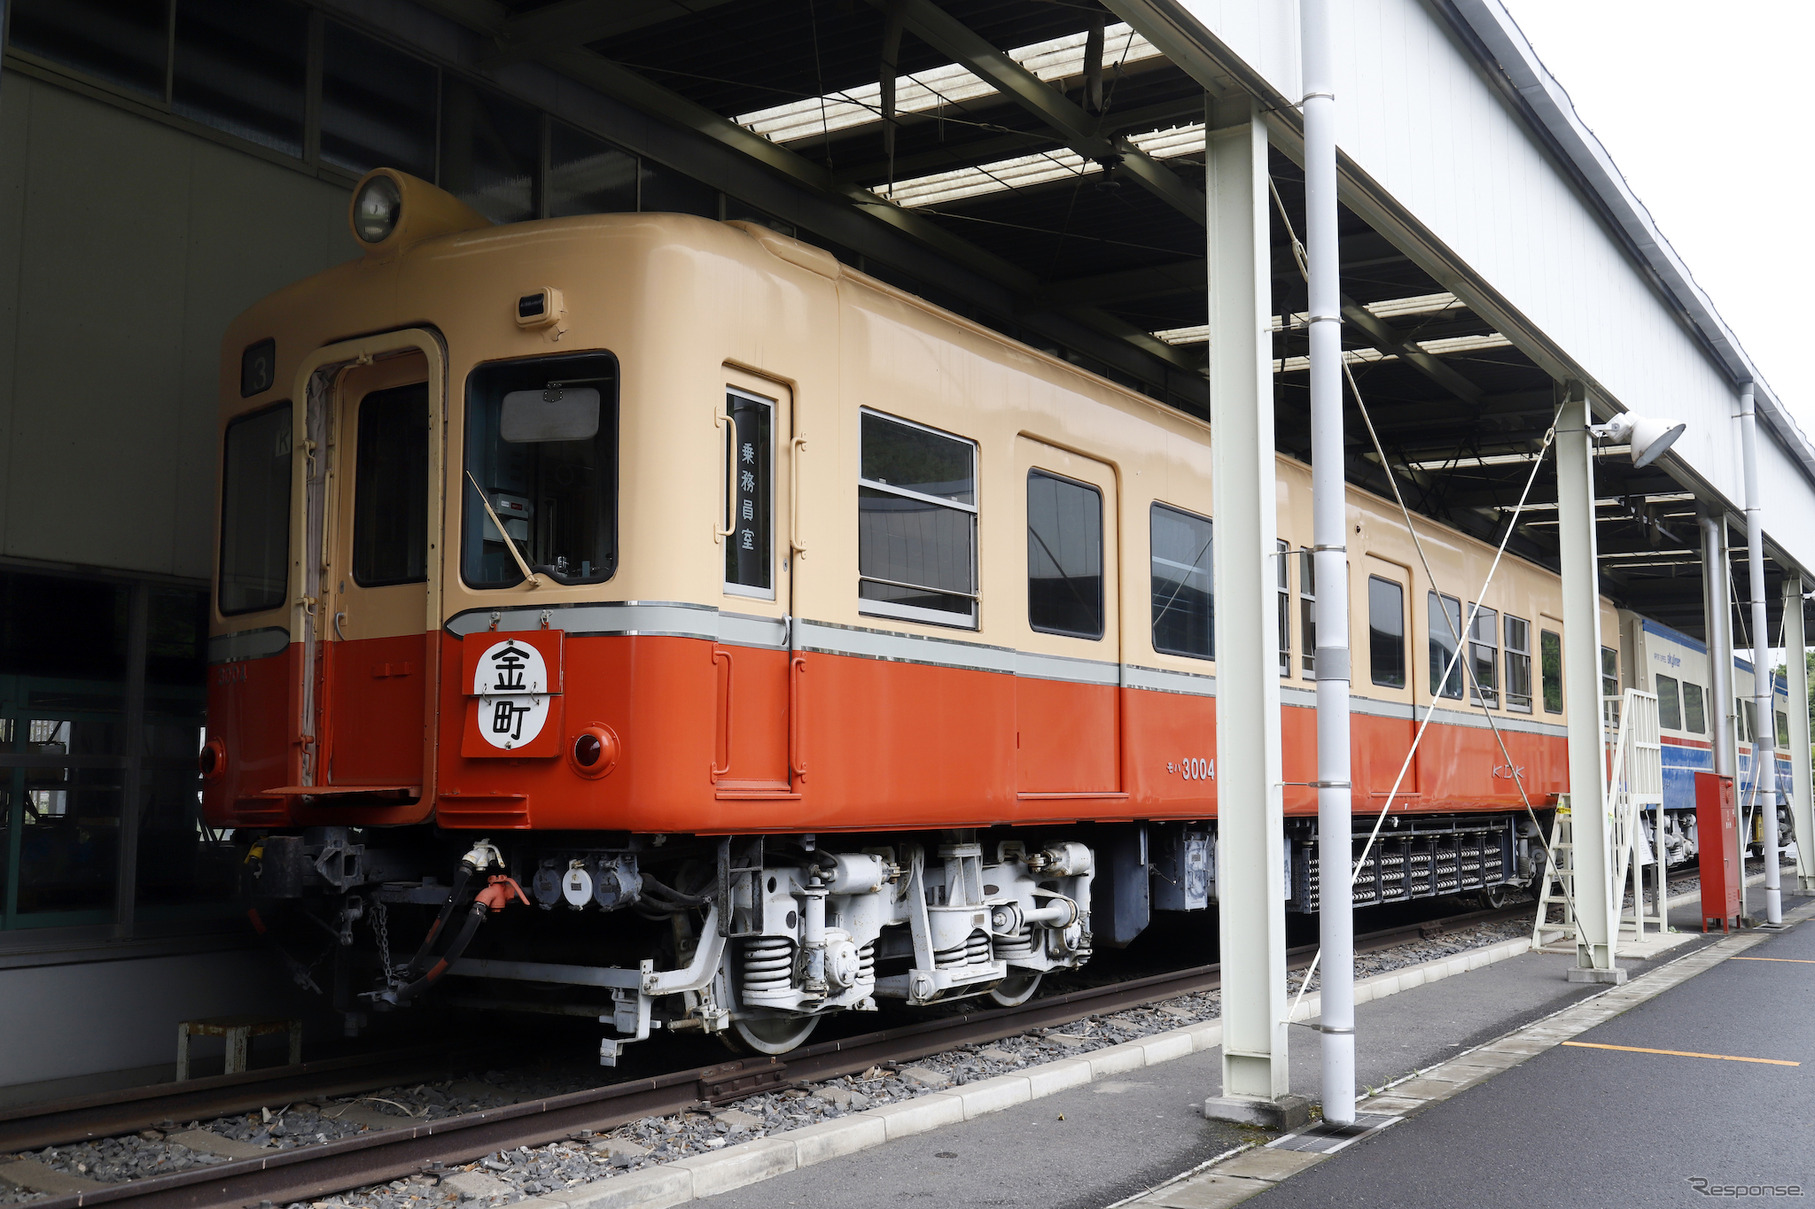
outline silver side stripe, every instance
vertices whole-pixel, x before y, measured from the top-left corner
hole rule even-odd
[[[1125,687],[1193,696],[1216,697],[1216,679],[1213,675],[1021,651],[985,643],[794,618],[794,647],[803,651],[1077,683]],[[759,649],[789,649],[789,622],[783,619],[719,611],[700,603],[635,602],[511,607],[498,610],[498,631],[540,630],[544,613],[549,614],[549,625],[575,636],[662,636],[691,638]],[[1353,713],[1414,720],[1422,716],[1422,708],[1355,695],[1350,701]],[[1505,731],[1553,736],[1567,735],[1564,726],[1495,714],[1496,722]],[[479,609],[463,613],[448,621],[447,630],[458,637],[492,627],[493,610]],[[1488,721],[1477,711],[1438,708],[1436,720],[1449,725],[1488,729]],[[1291,684],[1280,685],[1281,704],[1296,707],[1314,707],[1316,691]],[[273,632],[282,639],[270,654],[282,649],[288,634],[279,629],[213,638],[210,647],[213,658],[216,644]]]
[[[1166,669],[1156,669],[1130,664],[1123,666],[1123,685],[1144,690],[1196,696],[1216,697],[1216,681],[1214,675],[1187,673]]]
[[[208,663],[218,664],[265,658],[283,653],[290,643],[290,633],[282,627],[266,627],[258,629],[213,636],[208,641]]]
[[[804,650],[897,662],[1008,674],[1016,673],[1018,660],[1025,656],[1009,648],[937,637],[840,625],[797,619],[795,623],[798,646]]]

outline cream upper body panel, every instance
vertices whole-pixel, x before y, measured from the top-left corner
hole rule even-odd
[[[1155,652],[1152,642],[1149,521],[1154,502],[1209,517],[1213,467],[1209,425],[837,265],[817,250],[708,220],[676,215],[602,215],[495,227],[426,241],[390,258],[354,260],[265,298],[235,321],[222,344],[223,420],[301,394],[296,367],[320,346],[369,333],[424,326],[446,342],[449,410],[442,489],[449,503],[464,500],[463,401],[467,374],[483,362],[605,349],[618,359],[620,428],[616,574],[603,584],[474,591],[459,572],[460,506],[448,506],[441,604],[446,617],[476,608],[549,607],[596,600],[682,602],[739,611],[750,602],[724,593],[723,550],[714,538],[726,508],[721,415],[728,384],[759,391],[765,381],[791,398],[793,432],[776,433],[776,491],[795,493],[785,514],[805,553],[790,559],[788,531],[775,535],[793,597],[776,605],[803,618],[1074,658],[1208,674],[1214,662]],[[873,615],[858,600],[858,486],[863,408],[975,441],[979,620],[974,629]],[[1068,455],[1102,467],[1115,492],[1106,576],[1120,630],[1097,641],[1035,631],[1028,625],[1025,476],[1016,460],[1029,439],[1059,461]],[[1420,702],[1429,699],[1422,644],[1426,577],[1394,505],[1350,488],[1351,635],[1357,695],[1366,695],[1368,554],[1406,568],[1411,680]],[[1415,521],[1441,589],[1468,606],[1493,558],[1493,548],[1422,518]],[[1562,613],[1555,576],[1508,555],[1485,596],[1488,607],[1532,621]],[[1293,548],[1293,684],[1301,683],[1297,551],[1310,544],[1309,468],[1279,457],[1279,536]],[[277,335],[275,386],[248,400],[235,390],[242,349]],[[558,327],[527,329],[516,324],[516,299],[544,287],[560,291],[566,313]],[[274,614],[216,619],[217,632],[282,621]],[[1607,605],[1603,643],[1617,644],[1617,621]]]

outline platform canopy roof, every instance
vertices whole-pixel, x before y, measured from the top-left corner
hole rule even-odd
[[[482,0],[321,0],[322,6],[718,188],[781,227],[884,279],[1195,414],[1207,412],[1203,146],[1207,94],[1250,93],[1271,110],[1277,448],[1308,460],[1305,290],[1292,242],[1302,231],[1302,174],[1298,165],[1296,5],[1284,0]],[[1624,409],[1688,421],[1691,433],[1660,463],[1640,471],[1612,452],[1597,467],[1603,588],[1616,601],[1692,633],[1702,632],[1697,507],[1738,516],[1743,504],[1735,407],[1740,382],[1758,383],[1773,631],[1784,567],[1814,571],[1815,454],[1496,0],[1370,0],[1339,6],[1345,352],[1385,453],[1377,453],[1352,402],[1348,427],[1350,481],[1389,496],[1393,474],[1412,508],[1488,540],[1499,541],[1567,379],[1586,382],[1602,415]],[[1511,548],[1544,564],[1556,560],[1555,475],[1545,464]],[[1744,539],[1736,536],[1735,579],[1744,593]]]

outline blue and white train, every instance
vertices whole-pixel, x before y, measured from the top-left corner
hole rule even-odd
[[[1732,702],[1716,702],[1712,695],[1709,657],[1705,643],[1633,612],[1620,613],[1623,640],[1621,677],[1626,686],[1657,693],[1662,747],[1664,814],[1663,848],[1667,865],[1690,861],[1696,856],[1694,772],[1713,770],[1716,729],[1723,724],[1737,725],[1739,782],[1737,795],[1743,811],[1756,800],[1753,789],[1755,741],[1761,725],[1773,726],[1779,803],[1789,802],[1791,769],[1787,683],[1782,676],[1774,677],[1773,718],[1756,718],[1753,663],[1736,656],[1731,681]],[[1764,811],[1752,810],[1748,842],[1762,844]],[[1780,847],[1791,842],[1791,821],[1786,805],[1778,810]],[[1647,827],[1656,843],[1656,819]],[[1616,686],[1611,679],[1604,682],[1604,693]]]

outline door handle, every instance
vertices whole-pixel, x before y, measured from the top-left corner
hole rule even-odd
[[[799,521],[801,512],[799,484],[800,478],[800,465],[807,441],[805,435],[798,435],[793,438],[790,461],[790,491],[789,510],[790,546],[794,555],[804,557],[806,549],[799,535]]]
[[[725,523],[723,528],[715,527],[716,539],[721,541],[731,536],[735,528],[736,486],[737,460],[734,454],[736,446],[735,427],[731,417],[715,411],[715,426],[727,430],[726,467]]]
[[[790,756],[789,761],[791,770],[796,779],[805,780],[806,768],[800,754],[802,721],[800,678],[807,666],[804,657],[795,654],[790,660],[789,676]]]
[[[334,614],[333,621],[334,630],[337,638],[343,641],[346,640],[342,627],[346,615],[344,611],[339,611]]]
[[[723,703],[720,713],[719,728],[724,744],[724,763],[721,767],[715,761],[711,768],[711,775],[715,779],[725,776],[730,770],[732,759],[732,702],[731,693],[732,657],[728,651],[714,649],[712,653],[713,664],[723,663],[724,669],[720,679]]]

